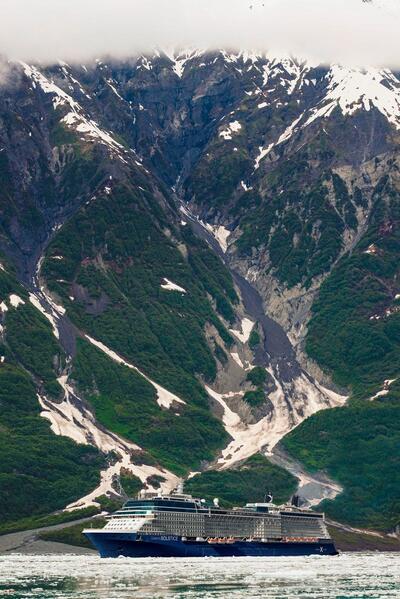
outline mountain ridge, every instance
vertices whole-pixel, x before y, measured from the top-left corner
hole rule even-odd
[[[342,405],[354,384],[361,399],[380,393],[385,379],[396,379],[397,364],[389,365],[365,382],[365,374],[355,369],[360,382],[335,371],[337,364],[324,344],[306,349],[311,329],[313,305],[343,259],[363,248],[367,259],[395,260],[394,217],[379,214],[377,228],[388,242],[383,248],[371,237],[370,224],[379,202],[391,216],[396,209],[398,122],[398,78],[386,72],[306,67],[288,58],[279,62],[253,55],[196,52],[188,56],[141,57],[115,64],[99,60],[92,65],[17,66],[14,85],[1,90],[3,112],[10,124],[0,130],[7,153],[1,171],[3,189],[1,245],[17,262],[20,278],[29,287],[34,307],[45,313],[50,331],[57,332],[69,360],[48,376],[52,396],[41,399],[43,411],[55,430],[60,416],[65,431],[89,409],[89,426],[112,435],[145,450],[141,457],[120,453],[120,460],[109,462],[107,484],[102,490],[118,495],[118,473],[141,473],[147,485],[171,484],[192,470],[239,464],[256,452],[268,453],[275,421],[277,441],[323,405]],[[249,311],[250,297],[235,277],[241,273],[263,295]],[[9,295],[2,315],[6,344],[10,342],[8,318],[22,308],[10,305]],[[292,432],[291,449],[303,454],[301,436],[313,418]],[[281,323],[295,346],[296,356],[272,321],[261,324],[266,312]],[[395,380],[380,398],[383,413],[396,390]],[[341,398],[323,390],[321,384],[331,387],[332,372]],[[386,270],[396,296],[395,268],[388,264]],[[383,197],[383,178],[389,174],[394,183]],[[337,470],[327,459],[322,466],[337,477]],[[156,398],[160,387],[166,391],[164,406]],[[324,374],[309,359],[323,359]],[[342,329],[332,335],[323,320],[329,339],[340,338]],[[267,374],[258,379],[253,367],[263,368]],[[381,326],[380,319],[369,321],[369,327]],[[344,517],[351,518],[352,497]],[[91,493],[79,505],[97,498]],[[355,89],[366,82],[366,92]],[[111,386],[101,371],[109,372]],[[23,364],[34,374],[32,363]]]

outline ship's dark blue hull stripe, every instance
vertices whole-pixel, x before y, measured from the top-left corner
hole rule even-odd
[[[178,538],[163,538],[152,536],[142,536],[138,541],[136,533],[106,533],[85,531],[86,535],[96,547],[102,557],[110,558],[122,556],[129,557],[213,557],[246,556],[296,556],[319,555],[334,555],[338,554],[331,540],[312,543],[292,542],[266,542],[268,543],[239,541],[232,543],[210,543],[203,541],[183,541]]]

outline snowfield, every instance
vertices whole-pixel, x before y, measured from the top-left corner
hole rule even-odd
[[[185,289],[178,285],[172,282],[169,279],[165,278],[162,280],[165,281],[161,284],[161,288],[168,291],[176,291],[186,295],[187,291]]]
[[[327,409],[344,405],[347,400],[347,396],[341,396],[316,384],[312,384],[303,373],[293,383],[292,402],[289,406],[281,384],[277,379],[273,370],[270,366],[267,370],[274,380],[276,385],[276,391],[268,395],[273,407],[272,412],[254,424],[247,424],[242,421],[239,415],[228,406],[229,397],[241,395],[235,392],[220,394],[206,386],[206,391],[223,409],[223,423],[227,432],[233,439],[223,451],[217,463],[218,469],[225,469],[231,467],[238,462],[247,459],[259,451],[269,456],[273,449],[282,438],[307,418],[322,409]]]
[[[171,491],[179,482],[178,477],[164,469],[143,464],[135,465],[135,455],[143,450],[137,445],[128,441],[98,425],[94,415],[76,393],[70,384],[68,374],[64,374],[57,379],[64,391],[64,397],[61,403],[53,402],[43,395],[38,395],[38,399],[42,409],[41,416],[50,421],[52,431],[57,435],[68,437],[80,444],[90,444],[96,447],[105,454],[112,452],[117,456],[117,460],[101,472],[101,484],[89,494],[67,506],[68,511],[99,504],[95,501],[100,496],[116,491],[113,486],[116,477],[120,474],[122,469],[127,471],[137,477],[151,489],[152,485],[147,482],[148,477],[157,476],[162,478],[161,489],[166,492]]]
[[[228,127],[219,133],[220,137],[222,137],[225,141],[232,140],[232,135],[236,134],[237,133],[242,129],[242,125],[237,121],[233,121],[227,126]]]
[[[248,340],[255,324],[254,322],[247,318],[244,318],[241,323],[241,329],[240,331],[232,329],[228,330],[238,339],[243,343],[247,343]]]

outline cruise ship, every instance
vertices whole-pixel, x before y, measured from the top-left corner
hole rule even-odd
[[[267,496],[266,501],[261,503],[249,503],[245,506],[226,509],[220,507],[217,498],[211,503],[184,493],[180,489],[168,495],[141,492],[137,499],[129,499],[122,508],[109,517],[106,525],[102,529],[89,528],[82,531],[104,558],[129,557],[192,557],[245,556],[287,556],[336,555],[337,551],[325,524],[324,515],[292,505],[277,507],[272,502],[272,496]]]

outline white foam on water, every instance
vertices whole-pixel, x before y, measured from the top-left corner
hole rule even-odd
[[[19,555],[5,555],[0,558],[0,577],[3,589],[10,589],[9,595],[16,596],[12,589],[23,589],[24,596],[38,596],[42,599],[64,598],[71,597],[71,588],[74,599],[90,599],[95,595],[97,599],[130,599],[134,596],[143,599],[166,597],[185,599],[270,599],[303,597],[309,599],[363,598],[368,599],[398,599],[400,584],[400,553],[345,553],[335,557],[325,557],[209,558],[199,559],[177,558],[100,559],[97,555]]]

